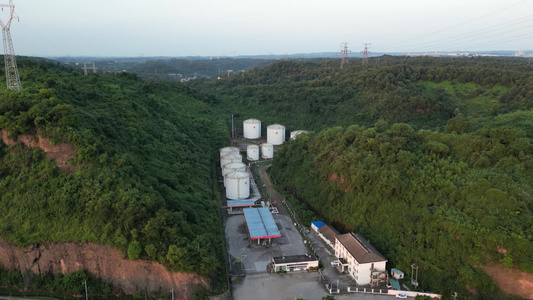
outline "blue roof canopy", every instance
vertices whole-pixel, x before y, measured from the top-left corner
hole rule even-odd
[[[316,227],[318,228],[316,229],[319,229],[324,226],[325,226],[325,223],[322,221],[312,221],[314,222],[310,222]]]
[[[255,204],[255,200],[227,200],[227,206],[230,207],[243,207],[252,206]]]
[[[268,207],[262,207],[260,208],[247,208],[243,209],[251,240],[252,239],[257,239],[272,238],[281,237],[280,233],[270,211]]]

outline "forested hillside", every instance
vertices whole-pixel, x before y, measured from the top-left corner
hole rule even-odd
[[[362,66],[359,61],[348,64],[341,70],[339,60],[322,60],[314,62],[283,61],[274,63],[265,68],[256,69],[218,81],[197,80],[190,83],[191,87],[216,95],[220,107],[226,115],[234,115],[238,122],[251,117],[260,118],[265,124],[282,123],[291,130],[302,129],[317,131],[334,126],[349,126],[353,124],[371,126],[380,118],[390,123],[405,122],[417,128],[444,128],[447,121],[459,112],[474,120],[478,126],[486,116],[491,118],[501,113],[519,110],[527,110],[533,108],[533,87],[532,68],[526,60],[497,58],[432,58],[424,57],[412,58],[383,56],[372,59],[368,65]]]
[[[277,152],[271,172],[275,179],[301,199],[305,199],[310,206],[328,221],[337,225],[340,230],[361,232],[389,259],[390,265],[409,271],[412,263],[417,263],[420,267],[422,289],[448,294],[468,286],[492,296],[498,290],[479,266],[501,263],[508,267],[514,267],[533,273],[533,204],[530,199],[533,192],[533,150],[530,137],[522,130],[510,127],[484,128],[474,132],[461,134],[425,130],[415,131],[410,125],[398,123],[391,126],[381,123],[369,128],[354,125],[347,128],[335,127],[314,135],[302,135]]]
[[[68,143],[75,148],[74,157],[69,160],[70,171],[61,171],[53,160],[49,159],[41,149],[20,144],[9,146],[0,141],[0,236],[19,246],[54,241],[85,242],[98,242],[120,249],[132,260],[143,258],[164,263],[176,271],[193,272],[208,277],[222,265],[222,237],[214,167],[219,147],[227,144],[227,126],[214,118],[212,109],[184,86],[176,84],[146,82],[129,73],[83,76],[79,72],[50,61],[18,58],[23,90],[18,92],[4,90],[0,96],[0,128],[6,129],[13,140],[22,135],[32,135],[50,139],[52,144]]]
[[[483,266],[494,264],[533,273],[533,146],[533,67],[525,60],[509,58],[408,58],[383,56],[372,60],[364,66],[352,62],[340,70],[338,60],[307,62],[283,61],[224,80],[190,82],[192,87],[216,95],[215,105],[227,116],[234,114],[238,121],[252,117],[260,119],[266,125],[276,123],[287,125],[289,130],[305,129],[317,132],[301,136],[283,146],[275,155],[271,175],[283,187],[309,206],[316,214],[342,231],[362,232],[389,260],[389,265],[409,272],[412,263],[419,264],[421,288],[449,295],[457,290],[464,296],[475,290],[486,298],[499,294],[497,284],[483,271]]]

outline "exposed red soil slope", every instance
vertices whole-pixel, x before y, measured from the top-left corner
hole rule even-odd
[[[53,145],[50,143],[50,139],[43,137],[37,131],[37,135],[35,136],[27,134],[19,135],[16,141],[10,138],[8,132],[4,129],[2,129],[1,132],[2,139],[5,144],[9,146],[19,143],[21,143],[29,147],[37,147],[41,149],[45,152],[47,157],[54,160],[61,171],[65,173],[70,173],[76,171],[78,167],[74,166],[67,165],[67,160],[74,158],[76,154],[76,150],[73,145],[67,144],[61,144]]]
[[[137,290],[159,291],[157,290],[169,291],[174,288],[176,299],[190,299],[196,284],[207,286],[207,282],[204,278],[192,273],[177,273],[166,270],[163,265],[148,261],[132,261],[124,258],[121,252],[101,244],[89,243],[55,243],[35,245],[24,249],[18,248],[0,238],[0,264],[6,268],[23,270],[30,269],[35,273],[47,272],[60,273],[66,273],[84,269],[106,281],[111,282],[114,286],[122,288],[127,294],[131,294]]]
[[[340,177],[333,173],[332,173],[330,177],[328,179],[329,182],[338,182],[342,184],[346,182],[346,181],[342,175]],[[351,191],[351,188],[346,187],[342,189],[344,193]]]
[[[524,272],[516,269],[511,269],[504,267],[506,266],[499,265],[495,266],[485,266],[481,268],[497,283],[500,290],[508,294],[513,295],[519,296],[528,299],[533,299],[533,274]]]

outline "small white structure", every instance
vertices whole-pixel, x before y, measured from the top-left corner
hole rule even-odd
[[[295,139],[296,137],[297,136],[301,134],[306,134],[309,132],[305,130],[297,130],[295,131],[291,131],[290,135],[290,139]]]
[[[274,155],[274,148],[272,144],[268,143],[265,143],[261,145],[261,151],[263,160],[264,159],[272,159]]]
[[[325,223],[322,221],[315,221],[311,222],[311,229],[317,233],[318,233],[318,230],[324,226],[325,226]]]
[[[256,119],[248,119],[244,121],[243,122],[243,137],[246,139],[257,139],[261,137],[261,121],[260,121]]]
[[[227,164],[237,162],[242,162],[242,155],[241,155],[237,153],[231,153],[221,158],[221,168],[222,168]]]
[[[395,268],[392,268],[391,270],[391,274],[393,278],[398,279],[403,279],[404,277],[404,272]]]
[[[247,159],[250,161],[258,161],[259,159],[260,149],[258,145],[253,145],[253,144],[247,146]]]
[[[249,197],[250,193],[249,174],[246,172],[237,171],[237,172],[230,173],[226,175],[226,198],[232,200],[241,199],[245,199]]]
[[[269,143],[273,145],[280,145],[284,143],[285,139],[285,126],[278,124],[274,124],[267,126],[267,143]]]
[[[246,171],[246,166],[244,163],[240,162],[235,162],[233,163],[229,163],[225,165],[224,166],[222,169],[222,174],[224,178],[224,186],[226,186],[226,176],[227,174],[239,171],[244,172]]]
[[[386,282],[387,278],[386,269],[385,269],[387,260],[360,234],[349,233],[335,236],[335,256],[339,258],[341,272],[347,270],[350,276],[356,281],[357,285],[368,285],[375,286]]]

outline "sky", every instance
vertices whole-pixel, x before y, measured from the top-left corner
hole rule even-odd
[[[220,56],[286,54],[340,51],[341,43],[346,42],[351,53],[359,53],[363,48],[363,43],[370,43],[369,51],[382,53],[405,52],[512,50],[533,50],[533,0],[306,0],[90,0],[12,0],[20,20],[12,20],[11,31],[15,54],[30,56],[125,56],[129,57],[150,56]],[[9,17],[9,8],[0,13],[0,20],[5,23]],[[0,0],[1,4],[10,0]]]

